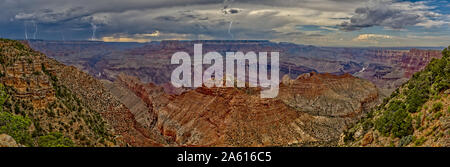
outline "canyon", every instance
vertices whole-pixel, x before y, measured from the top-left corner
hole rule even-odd
[[[390,90],[401,84],[417,70],[421,70],[433,58],[442,56],[438,51],[413,49],[407,50],[390,50],[367,48],[326,48],[265,41],[166,41],[143,44],[135,43],[71,42],[32,41],[20,43],[15,41],[5,40],[1,43],[3,58],[1,83],[7,86],[10,97],[18,100],[11,100],[5,111],[20,115],[33,115],[33,124],[28,131],[46,134],[55,131],[60,131],[80,146],[277,146],[337,146],[344,132],[378,105]],[[281,77],[278,97],[264,100],[259,97],[261,88],[218,87],[176,88],[168,84],[171,72],[176,66],[170,65],[170,56],[176,51],[185,51],[192,54],[192,45],[198,42],[203,42],[204,51],[217,51],[223,53],[229,51],[280,51],[280,71]],[[18,107],[25,112],[14,112],[16,103],[29,107]],[[35,121],[45,125],[38,131]],[[54,121],[53,112],[58,115],[58,121]],[[76,125],[73,129],[67,126],[71,122]],[[45,110],[50,106],[56,106],[49,111]],[[44,53],[31,50],[34,48]]]
[[[201,87],[194,90],[189,90],[177,95],[169,95],[165,93],[163,88],[150,83],[143,83],[138,78],[121,74],[115,82],[104,80],[109,90],[121,100],[125,105],[129,104],[137,108],[132,112],[140,118],[149,118],[137,120],[148,133],[152,134],[153,139],[171,146],[303,146],[336,145],[343,130],[355,122],[381,100],[378,90],[373,84],[349,75],[339,75],[308,73],[293,79],[286,75],[280,86],[280,95],[274,99],[260,99],[259,94],[260,88],[213,88]]]
[[[431,59],[442,57],[441,51],[443,48],[359,48],[333,47],[322,47],[281,42],[277,43],[263,40],[238,40],[234,41],[222,40],[187,41],[158,41],[147,43],[115,43],[80,41],[49,41],[31,40],[29,42],[31,47],[65,64],[74,66],[100,79],[114,80],[119,73],[137,77],[145,83],[165,84],[170,82],[171,73],[177,66],[170,63],[171,56],[177,52],[186,52],[193,56],[193,44],[203,44],[203,53],[214,51],[224,55],[228,52],[241,51],[245,53],[252,51],[259,52],[280,52],[280,78],[286,74],[295,79],[298,75],[311,72],[322,73],[327,73],[339,75],[347,73],[357,77],[371,81],[379,88],[384,96],[388,96],[393,91],[407,81],[412,75],[425,67]]]

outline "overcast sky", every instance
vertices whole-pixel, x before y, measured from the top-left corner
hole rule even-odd
[[[0,37],[18,39],[86,40],[121,41],[130,41],[145,42],[168,39],[191,40],[199,39],[203,40],[216,39],[259,39],[325,46],[450,46],[450,2],[446,0],[409,1],[405,0],[94,0],[0,0]]]

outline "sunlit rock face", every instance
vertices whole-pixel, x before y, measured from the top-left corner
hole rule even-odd
[[[163,88],[149,84],[142,83],[134,77],[121,75],[114,85],[134,94],[152,109],[146,115],[153,115],[152,124],[145,129],[154,135],[155,139],[164,141],[165,145],[178,146],[282,146],[295,145],[300,146],[323,145],[335,145],[340,135],[345,128],[356,121],[371,107],[379,102],[380,98],[377,88],[369,82],[349,75],[340,75],[309,73],[292,80],[286,76],[280,86],[280,93],[278,97],[273,99],[261,99],[259,95],[260,88],[210,88],[202,87],[192,90],[187,90],[178,95],[169,95],[163,92]],[[137,122],[141,122],[137,116]]]

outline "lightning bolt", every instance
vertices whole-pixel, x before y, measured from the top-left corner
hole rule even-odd
[[[228,34],[230,35],[233,40],[234,38],[234,37],[232,33],[231,34],[231,30],[233,22],[231,19],[228,30]]]
[[[228,18],[230,21],[230,23],[228,29],[228,33],[233,40],[234,38],[234,37],[232,33],[231,32],[232,25],[233,23],[233,18],[232,20],[231,16],[229,16],[227,17],[228,13],[229,14],[226,10],[231,7],[231,3],[235,0],[224,0],[223,5],[224,5],[223,10],[224,16]]]
[[[63,31],[60,31],[63,42],[65,42],[65,37]]]
[[[33,21],[34,27],[35,27],[35,31],[33,35],[33,39],[36,39],[36,37],[38,30],[37,25],[35,21]]]
[[[92,33],[91,40],[95,40],[96,39],[95,35],[97,28],[97,26],[93,23],[91,23],[92,29]]]
[[[28,40],[27,27],[26,22],[24,22],[25,32],[24,31],[25,37],[25,39]]]

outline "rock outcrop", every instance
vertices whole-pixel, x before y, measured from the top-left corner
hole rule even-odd
[[[258,88],[209,88],[203,87],[188,91],[178,95],[168,95],[161,92],[161,88],[156,86],[142,83],[134,77],[121,76],[115,85],[120,87],[118,83],[122,83],[121,89],[126,88],[145,101],[150,101],[153,107],[153,113],[156,117],[156,125],[146,130],[158,135],[158,140],[163,139],[169,146],[299,146],[336,145],[340,135],[345,128],[356,121],[369,110],[366,108],[379,102],[380,97],[375,86],[369,82],[354,77],[350,75],[337,76],[329,74],[321,74],[311,73],[299,77],[294,80],[285,77],[280,87],[280,95],[274,99],[261,99]],[[317,106],[325,103],[330,105]],[[358,85],[357,89],[351,88]],[[296,101],[300,101],[299,106]]]
[[[0,147],[18,147],[21,145],[17,144],[17,143],[11,136],[4,134],[0,134]]]
[[[359,79],[348,74],[338,76],[329,74],[323,74],[310,73],[301,75],[297,79],[287,82],[285,81],[280,87],[280,93],[279,98],[283,100],[283,102],[293,108],[298,108],[302,111],[312,115],[336,117],[349,117],[359,115],[374,106],[379,98],[379,93],[376,87],[368,81]]]

